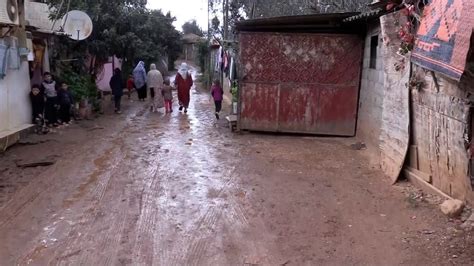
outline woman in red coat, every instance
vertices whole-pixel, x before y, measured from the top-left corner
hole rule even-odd
[[[189,106],[190,98],[190,92],[191,88],[193,85],[193,81],[192,77],[188,71],[188,67],[186,63],[182,63],[178,72],[175,79],[174,83],[177,87],[178,93],[179,107],[180,105],[179,109],[181,112],[184,108],[184,113],[187,113],[187,110]]]

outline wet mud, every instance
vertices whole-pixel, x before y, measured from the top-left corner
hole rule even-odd
[[[0,265],[396,265],[431,265],[472,264],[473,249],[466,245],[471,240],[453,229],[456,223],[445,218],[430,204],[422,203],[414,207],[406,199],[404,186],[392,187],[379,171],[367,165],[364,152],[351,149],[352,139],[342,139],[250,134],[232,134],[224,121],[215,121],[211,98],[204,89],[194,89],[189,114],[178,113],[176,104],[174,114],[150,113],[147,103],[124,101],[124,114],[117,116],[109,113],[94,121],[85,121],[48,136],[31,138],[58,139],[36,145],[14,147],[1,157],[0,168]],[[39,169],[15,169],[14,160],[49,155],[58,155],[55,165]],[[428,229],[436,232],[428,236],[420,232]]]

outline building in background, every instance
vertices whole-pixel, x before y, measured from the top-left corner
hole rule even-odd
[[[182,56],[184,60],[189,61],[196,61],[198,52],[198,47],[199,43],[203,41],[203,37],[197,35],[192,33],[188,33],[190,34],[186,34],[182,37],[183,45],[183,51]]]

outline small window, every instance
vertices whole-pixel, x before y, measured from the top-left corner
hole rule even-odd
[[[371,37],[370,48],[370,68],[372,69],[376,69],[377,67],[377,51],[379,39],[378,35]]]

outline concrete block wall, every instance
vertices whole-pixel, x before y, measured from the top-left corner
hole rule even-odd
[[[357,138],[366,143],[368,148],[371,163],[375,165],[380,165],[380,151],[379,147],[380,143],[380,135],[382,120],[384,92],[384,79],[382,50],[381,49],[382,45],[380,24],[375,22],[370,25],[365,42],[363,66],[360,92],[357,133]],[[379,37],[377,52],[377,61],[375,69],[370,68],[371,44],[371,39],[374,35]]]

